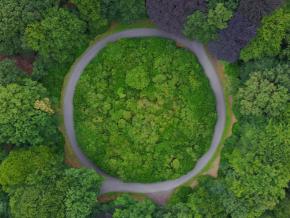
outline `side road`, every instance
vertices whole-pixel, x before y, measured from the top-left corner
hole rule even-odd
[[[169,191],[185,183],[195,176],[199,174],[211,159],[215,153],[219,146],[224,130],[226,118],[226,108],[224,95],[222,86],[214,67],[207,55],[205,50],[202,44],[189,40],[180,36],[176,36],[157,29],[145,28],[138,28],[115,33],[107,37],[102,39],[89,48],[72,68],[71,73],[65,88],[63,108],[65,131],[75,154],[83,166],[95,169],[100,174],[105,177],[101,190],[102,193],[113,192],[125,192],[148,193],[155,193]],[[216,108],[218,117],[210,148],[199,160],[192,170],[185,175],[177,179],[161,182],[147,184],[137,183],[125,183],[118,179],[107,175],[98,168],[84,155],[79,147],[77,142],[74,128],[73,109],[73,97],[77,83],[84,69],[89,63],[108,43],[116,41],[123,38],[135,38],[137,37],[159,37],[173,40],[193,53],[198,59],[203,68],[205,73],[209,80],[216,99]]]

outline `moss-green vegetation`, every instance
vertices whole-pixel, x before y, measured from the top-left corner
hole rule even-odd
[[[209,147],[216,119],[215,102],[209,83],[195,57],[189,52],[182,49],[177,49],[174,43],[168,40],[149,38],[151,39],[131,39],[121,40],[105,48],[87,67],[78,84],[74,101],[75,109],[75,125],[78,141],[84,152],[101,168],[110,174],[128,181],[150,182],[176,178],[184,174],[193,168],[197,160]]]

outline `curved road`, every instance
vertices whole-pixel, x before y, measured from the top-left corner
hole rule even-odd
[[[224,130],[226,115],[226,110],[223,89],[221,85],[217,74],[202,45],[196,42],[191,41],[181,37],[173,35],[157,29],[143,28],[138,29],[133,29],[120,32],[111,35],[93,44],[74,65],[71,70],[70,78],[65,88],[64,103],[63,107],[65,128],[69,140],[73,150],[82,165],[86,167],[93,168],[105,178],[101,188],[101,193],[114,192],[125,192],[148,193],[156,193],[169,191],[179,186],[188,181],[199,173],[207,164],[213,156],[220,142]],[[210,148],[199,160],[193,170],[178,179],[161,182],[147,184],[137,183],[125,183],[118,179],[105,174],[99,169],[83,154],[78,145],[75,134],[73,116],[73,98],[76,86],[81,74],[87,65],[108,43],[116,41],[122,38],[135,38],[138,37],[160,37],[173,40],[182,45],[196,55],[204,69],[204,71],[210,82],[211,86],[216,98],[216,106],[218,117],[213,138],[211,144]]]

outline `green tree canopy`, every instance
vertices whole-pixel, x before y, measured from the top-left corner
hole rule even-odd
[[[42,21],[29,25],[26,29],[25,36],[25,40],[28,46],[38,53],[47,61],[53,61],[57,63],[68,63],[74,60],[75,56],[87,43],[86,26],[85,22],[79,20],[77,16],[64,9],[50,9]]]
[[[286,188],[289,180],[290,170],[290,131],[289,124],[278,124],[270,122],[264,126],[243,125],[239,133],[240,136],[228,142],[227,146],[232,147],[233,150],[225,154],[225,164],[223,169],[228,196],[224,197],[223,203],[227,212],[232,214],[233,217],[240,217],[241,214],[246,214],[250,217],[259,217],[266,209],[273,209],[279,200],[284,197]]]
[[[240,111],[241,115],[246,116],[262,117],[260,116],[269,117],[278,117],[283,114],[286,110],[289,99],[288,87],[285,87],[282,83],[282,81],[274,83],[276,78],[274,71],[269,70],[263,71],[255,72],[250,75],[250,79],[246,81],[245,85],[239,89],[237,96],[238,96]],[[284,80],[289,84],[289,74],[285,74]],[[283,74],[277,74],[281,79]],[[286,70],[289,72],[289,70],[285,69]]]
[[[282,8],[276,11],[271,15],[267,16],[263,18],[261,26],[256,37],[242,50],[241,55],[241,60],[247,61],[253,59],[259,59],[265,57],[271,57],[276,56],[280,53],[282,48],[283,42],[286,38],[290,28],[290,11]]]
[[[48,147],[44,146],[33,146],[35,147],[27,148],[16,149],[11,151],[7,158],[4,160],[0,166],[0,184],[5,187],[20,185],[20,186],[29,183],[28,178],[30,177],[35,178],[44,174],[50,169],[60,164],[61,164],[61,158],[55,155],[52,149]]]
[[[9,55],[21,52],[25,46],[23,43],[23,37],[25,30],[26,26],[34,22],[42,19],[45,14],[47,9],[58,5],[59,0],[5,0],[1,0],[0,3],[0,53],[3,54],[9,54]]]
[[[206,43],[212,40],[216,39],[218,30],[219,30],[223,29],[227,27],[227,22],[232,16],[233,15],[231,10],[227,9],[222,3],[217,3],[214,9],[209,9],[208,14],[206,14],[200,11],[195,11],[192,15],[188,16],[187,21],[184,27],[184,34],[188,37],[192,39],[195,39],[204,43]]]
[[[33,146],[33,147],[17,149],[10,152],[9,156],[4,160],[0,166],[0,183],[8,193],[10,198],[9,202],[12,216],[16,218],[20,217],[33,218],[37,217],[44,218],[48,218],[55,217],[64,218],[68,217],[73,218],[85,218],[91,213],[97,202],[96,198],[99,192],[102,179],[93,169],[67,169],[63,163],[62,157],[51,148],[46,146]]]
[[[50,105],[46,90],[43,86],[36,82],[26,79],[20,84],[15,84],[13,83],[6,86],[0,86],[0,144],[8,143],[18,145],[29,144],[27,145],[41,144],[46,139],[56,138],[56,126],[54,120],[53,111]]]
[[[101,32],[99,31],[103,31],[108,24],[107,20],[102,17],[101,10],[101,0],[71,0],[71,2],[75,4],[77,7],[79,11],[81,19],[82,19],[88,23],[88,27],[91,34],[95,34]]]
[[[102,10],[104,15],[110,20],[115,20],[127,23],[129,23],[139,19],[145,18],[146,14],[146,12],[145,1],[135,0],[102,0]]]
[[[0,85],[6,85],[10,83],[16,83],[20,81],[24,76],[24,73],[18,68],[17,67],[14,61],[6,59],[0,62]]]

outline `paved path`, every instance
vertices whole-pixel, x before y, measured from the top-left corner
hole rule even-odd
[[[226,114],[225,100],[222,87],[217,74],[202,45],[196,42],[190,41],[182,37],[177,36],[155,29],[142,28],[138,29],[133,29],[120,32],[111,35],[97,42],[88,49],[72,68],[69,80],[65,88],[64,103],[63,107],[65,127],[67,135],[73,150],[82,165],[86,167],[93,168],[99,173],[105,177],[101,190],[102,193],[113,192],[125,192],[148,193],[154,193],[170,191],[186,182],[199,173],[207,164],[214,154],[221,140],[225,124]],[[108,43],[116,41],[122,38],[135,38],[138,37],[160,37],[175,40],[177,43],[182,45],[196,55],[204,69],[204,71],[210,82],[216,98],[216,105],[218,117],[210,149],[199,160],[192,171],[177,179],[161,182],[147,184],[135,183],[125,183],[116,178],[106,175],[91,162],[87,159],[78,146],[75,134],[73,118],[73,98],[76,86],[81,74],[87,65]]]

